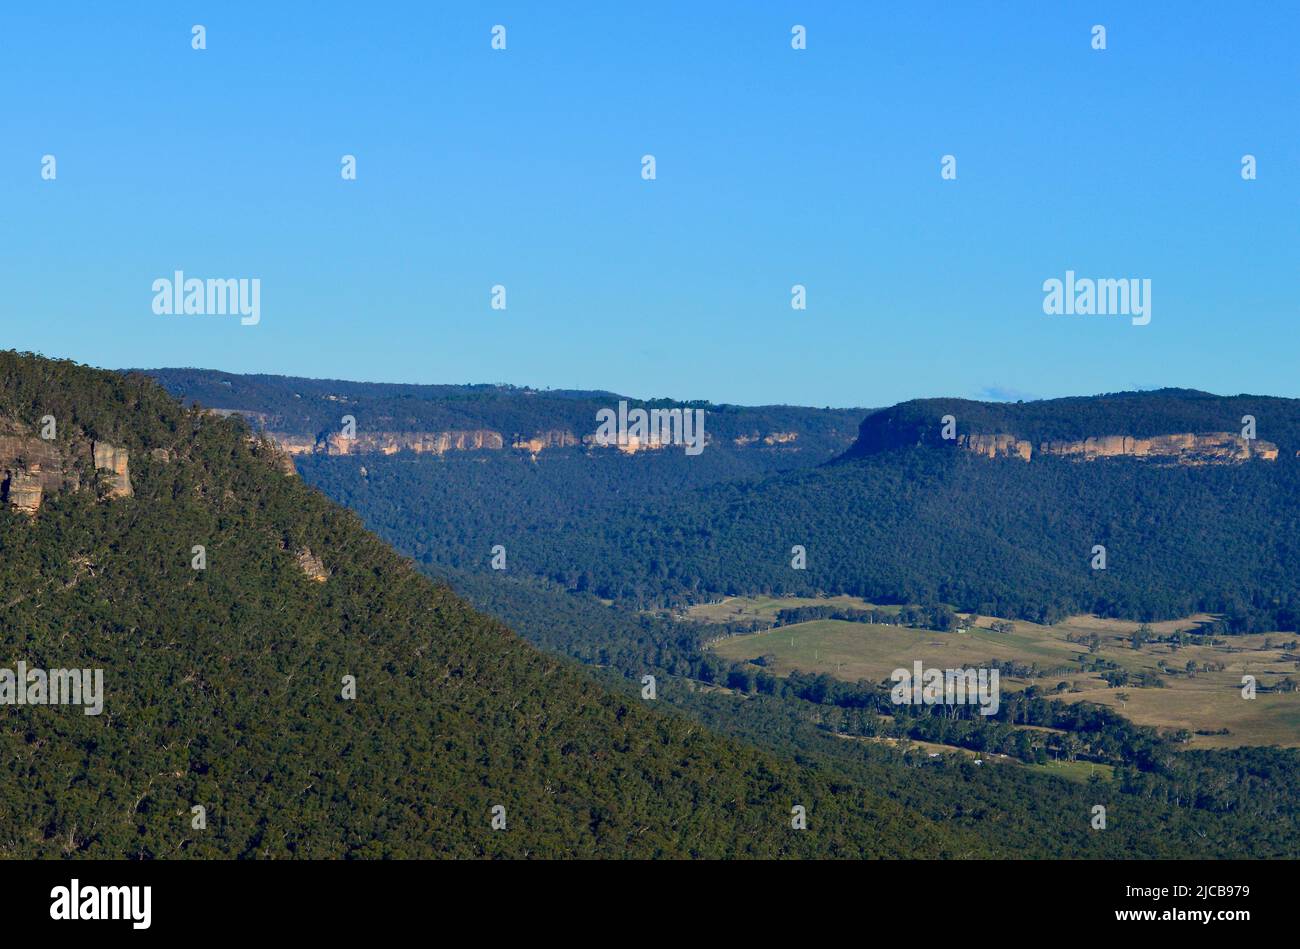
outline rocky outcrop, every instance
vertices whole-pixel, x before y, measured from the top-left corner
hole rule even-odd
[[[607,444],[597,441],[596,436],[592,434],[584,437],[581,443],[587,448],[610,448],[615,449],[625,454],[634,454],[638,452],[659,450],[670,446],[670,442],[664,441],[657,436],[648,436],[644,438],[630,435],[621,440],[613,441]]]
[[[766,434],[753,433],[736,436],[732,442],[738,447],[747,447],[758,444],[766,447],[789,446],[796,442],[799,436],[797,432],[774,432]]]
[[[464,451],[485,449],[498,450],[504,448],[505,440],[499,432],[481,429],[437,432],[386,432],[358,433],[355,437],[349,438],[340,433],[330,433],[316,438],[273,432],[268,434],[284,452],[290,455],[307,454],[323,454],[332,456],[364,454],[395,454],[401,451],[409,451],[419,454],[443,454],[450,451]]]
[[[126,450],[101,440],[91,440],[80,434],[66,440],[47,440],[30,433],[22,424],[10,419],[0,419],[0,502],[28,515],[36,514],[47,497],[60,491],[79,490],[85,483],[90,484],[89,473],[99,471],[108,498],[132,497],[133,493],[129,472],[129,455]]]
[[[309,579],[318,582],[324,582],[329,579],[330,574],[321,559],[313,554],[309,548],[304,548],[296,554],[296,561],[299,567]]]
[[[309,454],[317,452],[318,439],[311,436],[294,435],[276,432],[268,432],[267,436],[272,439],[280,450],[291,457],[302,454]]]
[[[1032,447],[1029,442],[1010,435],[989,435],[975,434],[959,436],[957,440],[959,446],[967,450],[990,458],[1003,457],[1019,457],[1028,462],[1032,455]]]
[[[1186,465],[1233,464],[1251,460],[1276,461],[1279,450],[1277,445],[1267,441],[1247,438],[1230,432],[1178,433],[1141,438],[1125,435],[1096,436],[1078,440],[1046,440],[1037,445],[1009,434],[960,434],[956,441],[958,447],[989,458],[1016,457],[1029,462],[1034,456],[1056,456],[1083,461],[1119,457],[1133,457]]]
[[[1181,463],[1235,463],[1255,459],[1275,462],[1278,456],[1278,445],[1259,439],[1247,439],[1237,434],[1225,432],[1203,433],[1205,434],[1179,433],[1143,438],[1120,436],[1087,439],[1082,442],[1047,442],[1041,448],[1046,454],[1081,455],[1086,459],[1127,455],[1138,457],[1175,458]]]
[[[292,455],[284,449],[282,445],[269,436],[257,434],[251,434],[246,437],[246,441],[252,448],[254,454],[269,461],[272,466],[287,476],[296,476],[297,472]]]
[[[516,450],[527,451],[534,455],[545,449],[575,447],[581,444],[581,440],[572,432],[567,430],[548,430],[539,432],[531,436],[523,435],[515,435],[511,442],[511,447]]]
[[[282,432],[266,432],[282,452],[289,456],[310,455],[341,456],[375,454],[391,455],[406,451],[418,454],[445,454],[450,452],[484,450],[510,450],[526,452],[535,457],[544,451],[574,448],[610,448],[626,454],[658,450],[674,446],[654,436],[644,437],[629,436],[624,441],[601,444],[593,433],[580,436],[570,429],[549,429],[530,434],[516,433],[508,437],[492,429],[474,429],[432,432],[418,431],[359,432],[351,439],[337,432],[326,433],[316,437]],[[799,450],[800,433],[792,431],[775,431],[765,433],[757,432],[728,439],[736,448],[758,448],[791,451]],[[705,433],[705,445],[713,444],[712,435]]]
[[[96,441],[92,443],[93,461],[96,469],[106,472],[105,480],[109,497],[116,498],[133,496],[133,491],[129,475],[129,459],[127,451],[102,441]]]
[[[287,455],[322,454],[331,456],[377,454],[391,455],[405,450],[418,454],[444,454],[449,452],[483,450],[503,450],[508,445],[511,450],[529,452],[533,457],[546,450],[581,447],[610,447],[628,454],[669,446],[656,438],[629,438],[626,443],[599,446],[593,434],[580,437],[570,430],[560,429],[546,430],[531,434],[515,434],[507,440],[500,432],[484,429],[435,432],[391,432],[359,433],[353,438],[344,437],[341,433],[332,433],[315,438],[276,432],[267,433]],[[765,444],[772,445],[792,441],[796,436],[792,432],[766,436]]]
[[[655,434],[643,437],[631,435],[606,443],[597,440],[595,433],[583,437],[582,445],[589,449],[596,448],[616,450],[624,454],[634,455],[639,452],[656,451],[668,448],[682,448],[682,443],[670,439],[666,440]],[[705,433],[703,445],[708,446],[714,444],[712,435]]]

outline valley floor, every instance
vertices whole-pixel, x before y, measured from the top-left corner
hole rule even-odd
[[[951,632],[826,619],[774,627],[755,633],[729,637],[713,644],[714,653],[731,662],[747,662],[764,657],[766,671],[780,676],[795,671],[829,674],[845,681],[884,682],[893,670],[920,660],[927,668],[979,667],[993,660],[1030,666],[1024,675],[1002,675],[1002,688],[1014,690],[1033,686],[1063,701],[1086,701],[1109,706],[1137,724],[1192,733],[1183,748],[1221,748],[1254,745],[1300,746],[1300,692],[1273,691],[1278,685],[1300,677],[1293,633],[1226,636],[1198,645],[1153,641],[1134,647],[1131,639],[1141,623],[1078,615],[1053,626],[962,614],[971,627]],[[690,608],[686,618],[717,623],[754,621],[775,623],[778,610],[810,605],[893,610],[850,597],[822,598],[731,598]],[[1209,616],[1149,625],[1155,638],[1193,629]],[[1123,669],[1133,678],[1126,684],[1112,688],[1095,667],[1101,659],[1108,669]],[[1242,677],[1253,675],[1259,687],[1255,699],[1242,698]],[[1161,687],[1139,685],[1138,676],[1163,682]],[[997,633],[992,626],[1010,621],[1011,631]]]

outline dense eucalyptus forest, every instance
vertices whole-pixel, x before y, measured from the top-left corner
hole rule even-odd
[[[297,461],[304,478],[353,509],[398,550],[546,650],[585,662],[613,688],[635,695],[645,674],[661,676],[660,699],[720,731],[884,790],[949,826],[996,832],[1024,856],[1098,853],[1106,844],[1067,816],[1101,793],[1124,809],[1134,854],[1247,856],[1293,854],[1298,801],[1290,787],[1300,756],[1290,750],[1180,751],[1179,736],[1134,724],[1104,707],[1064,703],[1033,688],[1017,695],[992,718],[891,708],[883,684],[796,673],[782,677],[723,660],[706,647],[711,640],[748,629],[678,621],[664,608],[727,594],[859,594],[880,602],[923,605],[899,620],[935,629],[951,626],[954,608],[1050,622],[1075,611],[1147,619],[1215,612],[1215,634],[1294,628],[1294,579],[1278,568],[1298,541],[1285,516],[1297,495],[1296,466],[1287,459],[1230,466],[1153,465],[1142,460],[986,459],[932,445],[917,430],[940,408],[909,405],[863,422],[863,431],[896,428],[906,436],[794,469],[733,477],[667,450],[628,457],[578,448],[547,451],[534,458],[488,451],[428,455],[302,456]],[[1128,425],[1144,435],[1172,427],[1201,428],[1243,409],[1197,393],[1167,392],[1109,397],[1095,412],[1100,427]],[[968,761],[918,758],[869,739],[903,737],[955,745],[1032,764],[1063,758],[1113,766],[1115,779],[1101,788],[1015,768],[978,769]],[[1296,409],[1287,400],[1272,400],[1268,436],[1289,448]],[[972,424],[1009,428],[1019,423],[1019,407],[991,408]],[[1111,560],[1105,573],[1088,568],[1092,544],[1105,543]],[[809,552],[806,571],[790,569],[790,547],[798,542]],[[1046,423],[1041,405],[1022,419],[1036,438]],[[506,547],[508,570],[490,570],[492,547]],[[782,616],[785,623],[821,617],[825,607]]]

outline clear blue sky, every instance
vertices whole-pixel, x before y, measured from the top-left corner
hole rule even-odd
[[[501,382],[750,403],[875,406],[917,396],[1042,397],[1169,385],[1300,397],[1300,10],[1295,3],[871,2],[440,3],[9,3],[0,8],[0,328],[0,345],[109,367],[177,365],[380,381]],[[155,316],[151,283],[179,268],[194,277],[260,277],[262,323],[248,328],[231,318]],[[1044,316],[1042,282],[1070,269],[1084,276],[1152,279],[1152,321]],[[358,181],[340,179],[341,155],[357,155]],[[506,285],[508,310],[489,309],[489,287]],[[808,310],[789,308],[793,283],[808,286]],[[1241,156],[1258,156],[1258,181],[1241,180]],[[807,26],[808,50],[790,49],[790,27]],[[639,158],[656,155],[658,180],[642,181]],[[940,180],[942,155],[957,156],[957,181]],[[507,26],[507,51],[490,49],[490,27]],[[1107,26],[1107,51],[1090,48],[1092,25]],[[194,23],[207,26],[207,50],[190,49]],[[57,157],[57,180],[40,179],[42,155]]]

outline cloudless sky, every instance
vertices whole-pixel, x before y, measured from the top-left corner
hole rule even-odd
[[[0,9],[0,345],[112,368],[179,366],[390,382],[497,382],[748,403],[875,406],[926,395],[1025,399],[1167,385],[1300,397],[1300,5],[1288,2],[728,2],[182,2],[5,4]],[[188,276],[261,278],[261,324],[241,327],[237,317],[155,316],[151,283],[180,269]],[[1045,316],[1042,283],[1070,269],[1082,276],[1151,279],[1153,319]],[[1241,180],[1242,155],[1258,157],[1258,181]],[[508,310],[489,308],[491,285],[507,287]],[[791,25],[807,26],[808,49],[791,50]],[[808,310],[790,308],[790,287],[807,286]],[[940,179],[942,155],[956,155],[958,180]],[[641,155],[656,156],[658,180],[641,180]],[[358,180],[341,180],[342,155],[356,155]],[[191,25],[207,26],[207,50],[191,49]],[[507,27],[507,50],[490,49],[492,25]],[[42,155],[57,157],[57,180],[40,179]],[[1092,25],[1107,27],[1107,50],[1091,49]]]

